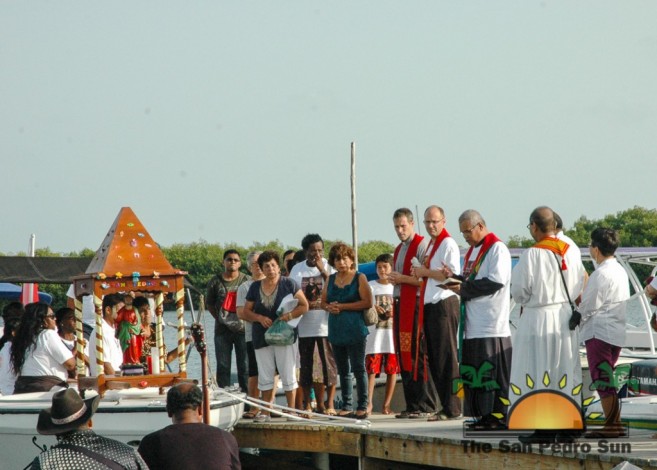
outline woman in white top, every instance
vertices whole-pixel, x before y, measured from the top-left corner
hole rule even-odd
[[[600,397],[606,420],[603,430],[590,432],[587,437],[596,438],[612,438],[624,435],[620,419],[620,408],[613,376],[613,370],[619,357],[620,351],[625,342],[626,302],[630,296],[628,275],[624,269],[616,260],[614,254],[619,244],[619,235],[615,230],[604,228],[597,228],[591,233],[590,254],[596,268],[583,291],[579,310],[582,316],[580,331],[581,340],[585,342],[590,373],[593,382],[592,387],[596,388]]]
[[[44,303],[32,303],[25,306],[25,313],[12,343],[11,359],[12,369],[18,376],[15,386],[14,394],[42,391],[49,391],[54,385],[66,386],[68,371],[75,371],[75,360],[73,354],[64,344],[56,331],[55,315],[50,307]]]
[[[9,318],[4,317],[4,333],[2,338],[0,338],[0,395],[9,395],[13,394],[16,377],[11,368],[10,358],[12,341],[15,331],[17,330],[20,323],[20,318],[13,317]],[[20,308],[22,312],[22,304]]]

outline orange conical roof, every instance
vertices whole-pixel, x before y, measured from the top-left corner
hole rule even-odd
[[[135,272],[142,276],[151,276],[155,273],[165,275],[180,274],[180,271],[174,269],[130,207],[123,207],[119,213],[87,269],[86,274],[103,274],[109,277],[132,277]]]

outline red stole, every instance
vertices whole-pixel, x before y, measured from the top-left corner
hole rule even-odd
[[[480,249],[476,259],[473,262],[471,271],[467,273],[463,273],[464,278],[468,280],[474,280],[488,251],[492,245],[500,240],[494,233],[490,232],[484,238]],[[469,259],[473,251],[474,247],[470,246],[464,258],[464,270],[468,269]]]
[[[561,256],[562,262],[561,269],[566,271],[567,267],[565,261],[565,255],[570,245],[554,236],[549,236],[544,238],[531,247],[545,249],[554,253]]]
[[[398,318],[399,344],[396,344],[400,359],[400,366],[403,371],[412,371],[412,352],[411,354],[414,316],[417,299],[417,287],[404,283],[400,285],[399,313]],[[417,253],[417,248],[424,238],[416,233],[411,241],[405,257],[402,269],[402,274],[410,276],[411,260]],[[397,258],[402,245],[401,243],[395,250],[394,257],[394,264],[396,265]]]
[[[415,336],[418,342],[420,338],[423,326],[424,316],[424,296],[429,278],[424,278],[420,289],[419,312],[416,332]],[[429,268],[431,260],[444,239],[451,236],[445,228],[444,228],[433,243],[430,252],[424,258],[423,263],[426,268]],[[414,380],[417,381],[417,374],[419,359],[419,346],[416,350],[414,368]],[[425,371],[424,377],[426,382],[428,376],[426,373],[426,355],[425,357],[424,363]]]

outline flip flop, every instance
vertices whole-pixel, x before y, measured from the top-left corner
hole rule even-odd
[[[337,413],[335,409],[331,408],[328,408],[324,410],[323,414],[327,416],[337,416]]]
[[[336,414],[338,415],[336,416],[348,418],[353,418],[355,415],[356,414],[352,411],[348,410],[342,410]]]

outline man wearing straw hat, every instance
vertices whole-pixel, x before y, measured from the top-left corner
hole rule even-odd
[[[78,469],[83,468],[91,470],[148,469],[147,465],[135,449],[124,443],[97,435],[91,429],[91,418],[97,409],[101,397],[97,395],[84,401],[75,390],[69,388],[53,394],[52,407],[41,411],[38,418],[37,431],[44,435],[56,435],[58,443],[49,450],[45,451],[35,458],[31,465],[30,469],[57,470]]]

